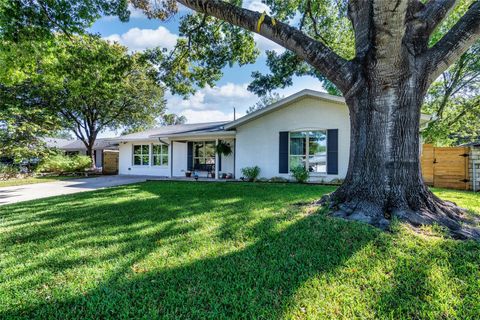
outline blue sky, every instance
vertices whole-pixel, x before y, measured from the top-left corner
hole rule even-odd
[[[187,116],[188,123],[227,120],[233,120],[233,108],[236,107],[237,117],[245,114],[246,109],[258,101],[258,97],[246,89],[251,80],[251,73],[258,70],[264,73],[268,72],[265,62],[265,50],[276,50],[280,52],[284,50],[272,42],[255,34],[256,44],[262,53],[255,64],[240,67],[236,66],[224,69],[224,75],[215,87],[199,89],[195,94],[186,100],[170,94],[166,95],[168,111]],[[131,10],[132,12],[129,23],[121,23],[116,17],[104,17],[99,20],[90,28],[90,32],[99,34],[104,38],[112,41],[116,41],[128,47],[132,51],[138,51],[159,46],[169,48],[173,47],[178,36],[178,24],[179,16],[175,16],[165,23],[159,20],[148,20],[139,10]],[[277,91],[282,95],[287,96],[293,93],[306,88],[318,90],[323,90],[318,80],[309,77],[295,78],[293,86]],[[264,4],[257,0],[245,0],[243,6],[262,12],[266,9]]]

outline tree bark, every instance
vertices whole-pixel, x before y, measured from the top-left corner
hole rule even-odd
[[[424,184],[421,173],[419,136],[421,105],[429,85],[467,50],[480,36],[480,1],[475,1],[467,11],[445,36],[432,47],[428,48],[430,35],[455,5],[455,0],[430,0],[426,3],[416,0],[377,0],[373,1],[353,0],[348,1],[348,13],[355,35],[356,57],[348,62],[339,56],[325,44],[282,22],[275,22],[271,18],[222,0],[176,0],[180,3],[198,12],[215,17],[259,34],[292,51],[330,80],[342,91],[350,110],[351,128],[351,147],[348,173],[342,186],[328,198],[337,215],[348,219],[359,220],[384,228],[388,226],[393,216],[415,225],[437,223],[448,228],[458,238],[480,238],[480,232],[469,225],[464,211],[451,203],[443,201],[432,194]],[[259,24],[260,17],[266,18]]]
[[[93,144],[89,145],[87,145],[87,150],[86,152],[88,157],[89,155],[91,162],[91,169],[94,170],[96,169],[96,163],[95,154],[93,146]]]
[[[351,141],[349,167],[345,181],[339,189],[324,200],[329,200],[334,216],[368,223],[386,230],[393,218],[408,222],[414,226],[437,224],[447,228],[456,238],[480,238],[480,231],[474,227],[464,210],[452,203],[441,200],[432,193],[424,183],[421,172],[419,131],[420,127],[420,109],[425,92],[421,84],[423,79],[408,78],[394,83],[386,83],[381,76],[377,79],[370,73],[370,86],[346,100],[350,110],[351,130]]]

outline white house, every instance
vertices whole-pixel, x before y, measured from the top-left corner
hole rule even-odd
[[[119,144],[119,174],[148,175],[166,177],[185,177],[185,172],[194,171],[201,176],[208,176],[210,171],[218,179],[223,173],[232,174],[236,178],[241,178],[241,168],[259,166],[261,170],[260,176],[267,178],[278,177],[291,178],[290,168],[303,164],[311,173],[311,180],[322,180],[326,181],[345,177],[348,166],[350,142],[350,127],[349,112],[343,98],[311,90],[303,90],[269,106],[231,122],[219,122],[168,126],[118,137],[110,140]],[[233,151],[230,156],[218,155],[215,151],[215,146],[219,143],[228,143]],[[422,116],[422,121],[427,122],[426,118]]]

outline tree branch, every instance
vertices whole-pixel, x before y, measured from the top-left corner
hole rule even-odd
[[[437,77],[451,65],[474,44],[476,40],[480,38],[480,1],[475,1],[464,15],[451,29],[444,37],[425,53],[425,61],[428,61],[427,72],[429,72],[429,83],[433,82]]]
[[[195,11],[212,16],[261,35],[290,50],[314,67],[338,87],[344,93],[348,91],[354,82],[356,65],[355,63],[342,58],[324,44],[313,39],[297,29],[287,24],[277,21],[274,26],[271,18],[266,16],[258,31],[257,24],[261,16],[260,13],[239,7],[220,0],[176,0],[181,4]]]
[[[425,6],[425,7],[419,14],[420,19],[426,23],[426,27],[425,31],[429,36],[435,29],[444,19],[447,16],[451,9],[455,7],[459,0],[429,0]]]

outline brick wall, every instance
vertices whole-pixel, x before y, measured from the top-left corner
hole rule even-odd
[[[480,147],[471,147],[470,156],[469,173],[470,179],[473,185],[473,180],[474,181],[476,181],[476,188],[473,188],[472,184],[472,189],[476,189],[478,191],[480,191]],[[476,163],[476,176],[474,179],[473,172],[473,168],[475,161]]]

